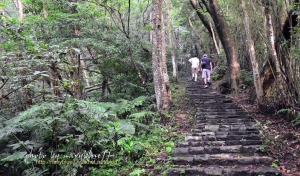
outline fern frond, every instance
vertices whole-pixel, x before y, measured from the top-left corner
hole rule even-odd
[[[138,120],[145,117],[151,116],[155,116],[156,114],[156,113],[149,111],[143,111],[135,113],[134,113],[128,116],[131,118],[137,119]]]
[[[34,167],[23,171],[22,175],[25,176],[40,176],[47,172],[47,170],[44,170],[44,171],[36,167]]]
[[[284,113],[290,113],[292,111],[289,109],[281,109],[277,111],[276,115],[278,115]]]
[[[0,130],[0,140],[4,138],[5,137],[9,136],[13,134],[15,134],[19,132],[23,132],[23,129],[19,127],[15,126],[7,126],[3,128]]]

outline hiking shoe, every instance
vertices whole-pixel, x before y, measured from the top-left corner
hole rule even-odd
[[[208,82],[209,87],[211,84],[211,82]]]
[[[208,85],[205,85],[204,88],[208,88]]]

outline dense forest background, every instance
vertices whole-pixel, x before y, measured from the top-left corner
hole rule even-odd
[[[206,52],[214,63],[213,84],[219,92],[227,94],[248,90],[250,102],[259,106],[261,111],[278,115],[296,126],[300,124],[299,93],[300,86],[299,27],[299,0],[164,0],[127,0],[2,0],[0,4],[0,63],[0,175],[77,175],[83,174],[94,175],[137,175],[145,173],[154,174],[163,170],[168,161],[158,163],[157,158],[162,152],[171,153],[175,140],[180,140],[179,134],[169,124],[178,110],[184,94],[184,89],[179,86],[179,78],[190,74],[190,66],[187,61],[194,53],[200,57]],[[101,161],[98,165],[93,161]],[[66,164],[58,161],[71,162]],[[149,173],[146,169],[152,168]]]

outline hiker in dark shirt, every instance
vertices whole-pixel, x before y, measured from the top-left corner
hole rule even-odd
[[[201,65],[202,77],[204,80],[205,88],[209,87],[207,86],[210,85],[210,75],[213,71],[212,72],[212,67],[213,69],[211,59],[207,57],[207,53],[206,55],[205,53],[201,59]]]

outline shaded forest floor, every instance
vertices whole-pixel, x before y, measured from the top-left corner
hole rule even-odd
[[[228,97],[229,97],[240,106],[254,118],[260,125],[263,136],[265,142],[268,147],[265,150],[269,156],[273,157],[275,160],[273,167],[276,167],[281,170],[284,176],[300,176],[300,127],[293,127],[290,122],[283,118],[276,117],[275,112],[272,114],[267,114],[259,111],[257,104],[251,104],[249,100],[250,92],[249,90],[246,90],[237,94],[229,94]],[[181,136],[186,133],[190,132],[193,121],[191,117],[195,113],[196,109],[189,101],[184,92],[178,93],[174,103],[176,111],[175,111],[173,116],[174,120],[168,123],[168,125],[174,126],[174,131],[177,131],[177,135]],[[190,82],[190,78],[185,77],[181,77],[179,80],[178,85],[181,89],[185,89]],[[161,153],[159,159],[167,160],[167,153]],[[179,138],[177,140],[181,141]]]
[[[275,111],[273,114],[267,114],[259,111],[258,106],[249,102],[249,91],[245,91],[237,94],[231,94],[229,95],[234,101],[251,115],[260,125],[267,147],[266,152],[277,161],[277,166],[273,167],[279,167],[282,172],[284,176],[300,176],[300,127],[293,127],[287,120],[282,117],[280,118],[275,115]]]

